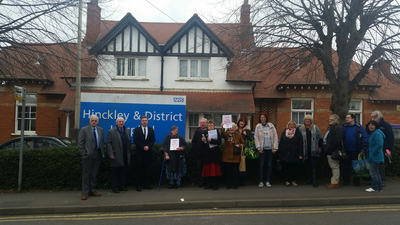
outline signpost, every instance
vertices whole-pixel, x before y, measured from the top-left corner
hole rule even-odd
[[[19,164],[18,183],[18,192],[21,192],[22,180],[23,159],[23,147],[24,139],[25,119],[25,109],[26,91],[26,87],[14,86],[14,98],[17,100],[22,101],[21,127],[20,132],[21,132],[20,137],[20,153]]]

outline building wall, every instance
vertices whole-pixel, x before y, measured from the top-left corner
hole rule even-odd
[[[65,125],[66,117],[64,113],[58,110],[64,98],[64,95],[41,95],[37,94],[37,101],[36,135],[58,135],[65,136]],[[2,115],[2,119],[0,121],[0,143],[1,143],[20,136],[15,133],[15,118],[16,102],[14,99],[14,95],[11,88],[13,86],[0,86],[0,115]],[[38,93],[42,89],[43,85],[30,84],[27,88],[27,93]]]
[[[258,118],[261,112],[266,112],[269,107],[261,107],[264,105],[271,105],[271,102],[275,101],[277,106],[277,117],[275,121],[273,117],[270,122],[274,123],[277,128],[277,130],[279,137],[284,130],[286,125],[291,119],[291,106],[292,98],[310,98],[314,99],[314,122],[321,130],[324,134],[328,126],[328,118],[332,113],[330,109],[331,99],[332,95],[330,89],[308,90],[294,89],[284,90],[289,98],[276,100],[272,99],[255,99],[256,113],[253,120],[253,130],[258,122]],[[354,100],[362,99],[362,125],[365,125],[370,119],[371,113],[375,110],[379,110],[383,113],[385,120],[391,124],[400,124],[400,111],[395,111],[398,103],[392,102],[387,102],[373,103],[369,98],[368,90],[358,90],[353,93],[352,98]]]

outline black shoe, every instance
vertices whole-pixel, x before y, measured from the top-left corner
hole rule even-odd
[[[313,182],[313,187],[316,188],[318,187],[318,183],[317,182]]]
[[[174,184],[169,184],[168,189],[172,189],[174,186]]]
[[[136,186],[136,191],[141,192],[142,190],[142,189],[139,185],[137,188]]]
[[[233,186],[233,189],[236,190],[238,189],[238,186]]]
[[[210,189],[213,188],[209,185],[206,185],[204,188],[204,190]]]
[[[145,189],[151,190],[153,188],[151,186],[147,185],[142,188]]]
[[[343,181],[343,186],[348,186],[349,185],[349,181]]]
[[[220,186],[216,185],[211,189],[214,190],[218,190],[220,188],[218,187]]]
[[[120,188],[119,191],[125,191],[123,192],[129,191],[125,188]]]
[[[180,187],[178,183],[177,182],[174,186],[174,189],[179,189]]]
[[[205,187],[206,186],[205,183],[201,183],[197,186],[200,187]]]
[[[115,193],[119,193],[121,192],[117,189],[113,189],[112,192]]]
[[[313,184],[313,183],[312,179],[308,179],[307,184],[306,182],[307,185],[312,184]]]
[[[232,188],[233,187],[229,185],[225,188],[227,189],[228,189],[228,190]]]

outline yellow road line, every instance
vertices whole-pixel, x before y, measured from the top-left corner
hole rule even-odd
[[[267,209],[245,210],[215,210],[193,211],[170,211],[166,212],[130,213],[110,213],[102,214],[103,213],[94,214],[61,215],[37,216],[32,216],[0,217],[0,223],[3,222],[44,221],[67,220],[94,220],[117,219],[148,218],[173,217],[196,216],[211,216],[234,215],[258,215],[262,214],[266,215],[289,214],[303,214],[326,213],[334,213],[371,212],[394,211],[400,211],[400,206],[378,206],[372,207],[353,207],[337,208],[333,207],[327,208],[321,207],[323,208],[287,209]]]

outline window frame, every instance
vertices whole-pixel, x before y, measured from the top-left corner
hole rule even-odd
[[[115,69],[116,69],[114,78],[121,79],[138,79],[147,78],[147,64],[148,58],[146,57],[115,57]],[[142,67],[140,67],[140,62],[141,60],[145,60],[144,73],[144,75],[139,75],[140,72]],[[130,73],[132,69],[130,71],[130,60],[134,60],[134,75],[131,75]],[[123,74],[121,76],[120,71],[119,61],[123,59],[124,60],[123,62],[123,66],[122,70]]]
[[[33,119],[31,117],[27,118],[25,118],[25,127],[28,121],[30,124],[32,120],[36,120],[35,121],[35,129],[33,130],[24,130],[24,134],[29,135],[36,135],[36,131],[37,111],[37,94],[35,93],[26,93],[26,96],[30,95],[34,95],[36,100],[36,103],[29,103],[25,102],[25,108],[29,108],[30,109],[33,107],[35,107],[35,118]],[[22,109],[22,101],[18,100],[15,100],[15,109],[14,128],[14,133],[11,135],[19,135],[21,134],[21,130],[18,130],[18,120],[21,118],[18,118],[18,112],[19,112],[18,108],[21,107],[21,111]],[[27,114],[28,113],[25,109],[25,114]],[[31,124],[27,126],[31,127]],[[33,111],[31,110],[29,112],[30,113]],[[21,113],[22,116],[22,111]]]
[[[210,58],[178,58],[178,79],[197,80],[210,80]],[[203,61],[207,61],[208,62],[207,73],[207,77],[202,77],[204,70],[202,70],[202,63]],[[186,76],[181,76],[181,61],[186,61]],[[196,76],[192,76],[192,61],[197,61],[197,69]]]
[[[304,121],[295,121],[293,117],[293,113],[304,113],[304,116],[308,114],[310,114],[313,118],[314,116],[314,98],[292,98],[291,101],[291,120],[296,122],[299,127],[303,122]],[[311,109],[293,109],[293,102],[296,101],[311,101]]]
[[[188,113],[187,119],[188,118],[186,127],[188,128],[187,131],[186,136],[188,140],[192,140],[193,134],[190,133],[190,129],[193,128],[198,128],[200,125],[200,120],[204,118],[208,119],[207,120],[211,119],[215,121],[215,116],[221,116],[221,122],[222,120],[222,115],[232,115],[232,122],[234,123],[238,122],[237,121],[240,117],[240,113],[223,113],[205,112],[200,113],[198,112],[194,112],[192,113]],[[198,115],[198,117],[197,126],[191,126],[190,121],[190,115]],[[221,129],[221,124],[215,124],[215,129]],[[212,117],[213,118],[208,118],[204,116],[206,115],[210,115],[211,113]]]
[[[355,121],[359,123],[359,124],[363,124],[362,119],[363,119],[362,115],[363,117],[363,100],[361,99],[350,99],[349,108],[349,109],[348,113],[350,114],[354,114],[359,115],[360,119],[360,121],[356,121],[358,120]],[[360,104],[359,103],[360,109],[358,110],[351,110],[350,107],[351,102],[359,102]]]

